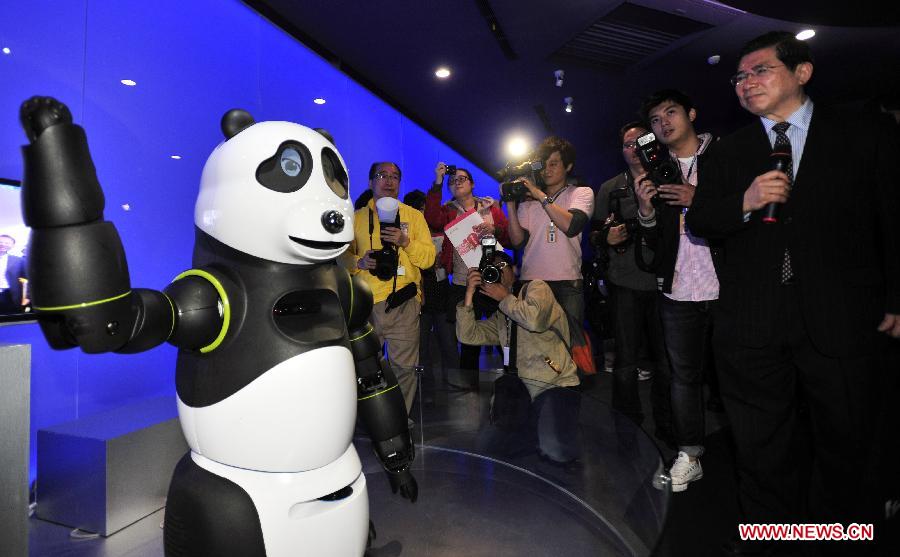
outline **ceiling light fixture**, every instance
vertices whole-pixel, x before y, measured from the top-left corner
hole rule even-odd
[[[508,155],[516,159],[525,155],[529,149],[528,141],[523,136],[515,136],[508,139],[506,148]]]
[[[563,86],[564,74],[565,74],[564,70],[560,69],[554,71],[555,84],[558,88]]]
[[[8,55],[12,52],[11,51],[9,47],[3,47],[2,50],[3,54]]]
[[[318,105],[324,105],[326,102],[327,101],[323,98],[320,97],[313,99],[313,102]]]
[[[573,97],[566,97],[564,98],[565,106],[565,111],[570,114],[573,110]]]
[[[707,63],[710,65],[715,65],[719,63],[721,59],[720,55],[716,54],[711,56],[707,59]]]
[[[800,32],[796,34],[796,39],[803,41],[811,38],[815,36],[816,32],[811,29],[807,29]]]
[[[439,67],[435,72],[435,76],[441,79],[445,79],[449,77],[451,73],[449,69],[445,67]]]
[[[137,85],[136,81],[129,79],[123,79],[119,82],[122,84],[131,87],[133,87]]]
[[[179,155],[170,155],[170,158],[174,160],[181,160],[182,157]]]

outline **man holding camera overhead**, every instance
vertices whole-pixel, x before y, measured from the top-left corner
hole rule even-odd
[[[514,249],[523,249],[521,279],[527,281],[538,279],[545,281],[568,316],[570,327],[570,345],[583,346],[584,300],[582,286],[581,234],[593,211],[594,194],[590,187],[570,185],[568,180],[575,163],[575,147],[565,139],[552,136],[545,139],[535,152],[535,158],[543,163],[543,169],[533,177],[529,175],[516,177],[515,181],[524,185],[523,193],[515,198],[505,195],[503,199],[509,203],[508,235]],[[535,183],[536,179],[544,183],[540,189]]]
[[[421,295],[417,287],[421,278],[421,270],[432,266],[436,251],[422,213],[398,201],[401,171],[394,162],[379,162],[372,165],[369,172],[369,184],[374,198],[354,215],[354,239],[348,251],[352,264],[351,273],[360,273],[372,290],[374,301],[372,316],[377,334],[388,347],[388,356],[403,394],[408,413],[412,405],[416,389],[415,369],[419,350],[419,319]]]
[[[592,242],[606,261],[606,279],[611,301],[616,354],[613,375],[612,403],[614,408],[626,415],[640,425],[643,420],[638,388],[639,375],[637,365],[640,340],[646,335],[656,370],[651,389],[651,398],[656,437],[668,444],[672,443],[669,363],[665,353],[655,274],[641,269],[637,266],[635,242],[642,241],[637,229],[637,197],[635,191],[635,181],[644,178],[646,174],[636,153],[636,139],[648,132],[641,122],[630,122],[621,127],[619,135],[627,170],[602,184],[597,194],[593,218],[595,231],[591,235]]]
[[[673,492],[686,490],[689,483],[704,477],[699,458],[704,452],[705,408],[703,400],[703,379],[706,365],[709,361],[712,304],[718,297],[719,285],[709,245],[684,225],[685,216],[691,207],[698,178],[698,159],[714,140],[711,134],[696,134],[693,123],[697,114],[689,97],[681,91],[668,89],[656,92],[644,100],[640,111],[642,119],[649,123],[655,136],[655,142],[647,142],[648,136],[636,138],[638,154],[652,168],[636,185],[639,203],[639,220],[648,242],[655,252],[653,263],[649,267],[662,279],[660,309],[666,346],[671,366],[671,403],[674,432],[679,452],[670,470]]]

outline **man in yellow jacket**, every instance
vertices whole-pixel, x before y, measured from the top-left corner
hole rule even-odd
[[[419,288],[422,270],[433,265],[435,257],[435,248],[427,225],[421,212],[398,201],[397,219],[394,223],[382,225],[376,205],[383,198],[398,199],[401,171],[394,162],[379,162],[372,165],[369,174],[369,186],[373,193],[373,199],[355,213],[354,222],[355,238],[347,252],[352,274],[360,273],[372,290],[375,304],[372,315],[376,331],[382,341],[388,344],[388,356],[404,397],[408,413],[414,400],[416,388],[415,369],[419,351],[419,316],[422,298]],[[392,245],[396,254],[396,266],[382,254],[384,245]]]

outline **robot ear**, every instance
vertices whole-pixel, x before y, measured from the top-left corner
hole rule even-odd
[[[224,114],[221,121],[221,128],[226,139],[230,139],[248,127],[255,123],[254,119],[247,111],[240,109],[232,109]]]
[[[316,128],[313,130],[317,132],[327,139],[330,143],[336,147],[336,145],[335,141],[333,137],[326,129],[322,128]]]

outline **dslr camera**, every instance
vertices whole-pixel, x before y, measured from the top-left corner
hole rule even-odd
[[[482,255],[479,264],[479,270],[481,274],[482,281],[485,283],[495,283],[499,282],[501,275],[501,271],[497,266],[493,264],[493,260],[496,249],[496,238],[491,235],[485,235],[481,240]]]
[[[531,161],[526,161],[517,165],[509,164],[498,172],[498,179],[502,182],[500,186],[502,200],[508,202],[512,201],[521,202],[528,198],[528,190],[524,183],[519,178],[526,177],[530,177],[536,186],[541,187],[542,181],[540,177],[540,173],[544,168],[544,164],[542,160],[535,160]]]
[[[640,225],[637,218],[628,218],[626,219],[622,217],[621,200],[631,196],[631,191],[627,188],[619,188],[610,192],[609,197],[609,204],[610,212],[608,217],[604,222],[602,229],[602,233],[605,237],[610,228],[624,224],[629,238],[624,242],[615,246],[611,246],[616,253],[625,253],[629,244],[633,241],[637,232],[639,232]]]
[[[647,172],[647,178],[657,186],[664,184],[678,184],[682,182],[681,171],[679,163],[671,157],[668,148],[660,143],[653,132],[647,132],[636,139],[636,149],[638,157],[643,167]],[[662,202],[657,193],[652,199],[653,205],[658,205]]]
[[[386,242],[381,249],[373,251],[371,255],[375,260],[376,264],[375,269],[370,269],[370,273],[382,281],[386,281],[392,279],[396,272],[399,262],[399,258],[396,246]]]

